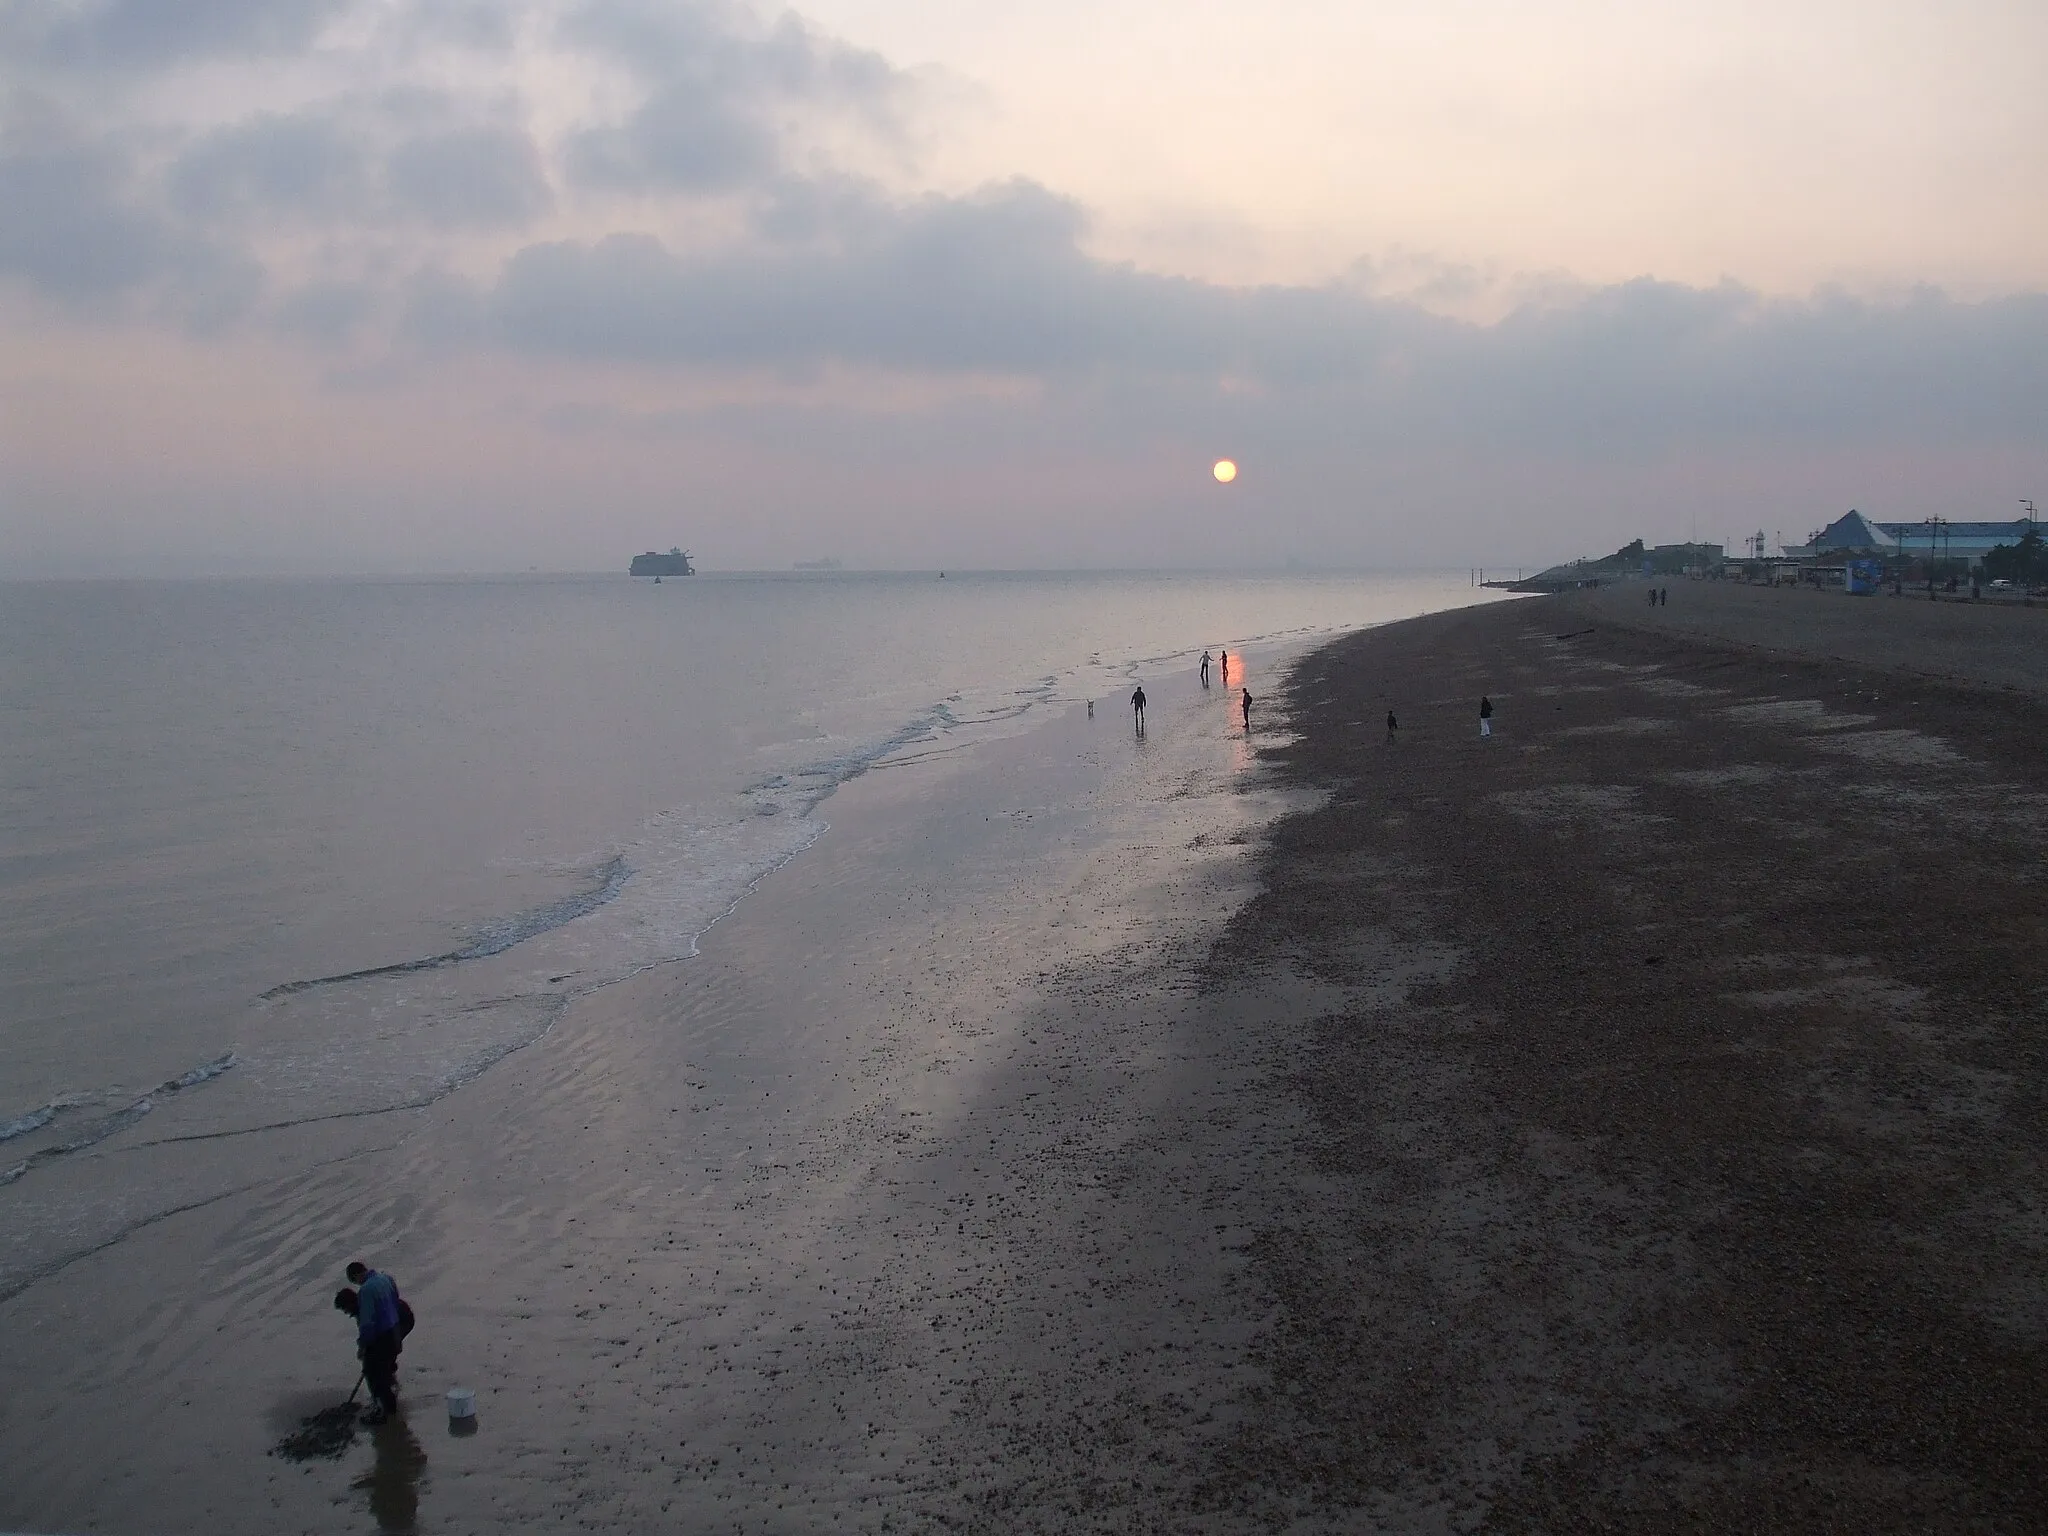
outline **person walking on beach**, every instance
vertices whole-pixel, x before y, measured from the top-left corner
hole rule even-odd
[[[1398,722],[1394,711],[1390,708],[1386,716],[1387,741],[1391,745],[1397,740]]]
[[[1483,695],[1479,709],[1479,717],[1480,735],[1482,739],[1491,737],[1491,719],[1494,711],[1489,697]]]
[[[1221,649],[1220,670],[1222,684],[1227,687],[1229,679],[1229,661],[1227,649]]]
[[[1206,689],[1210,687],[1211,654],[1205,649],[1200,664],[1200,678],[1201,686]]]
[[[1146,696],[1141,684],[1134,691],[1130,699],[1134,713],[1134,730],[1139,735],[1143,735],[1145,730],[1145,718]]]
[[[1248,688],[1244,688],[1242,696],[1242,718],[1245,731],[1249,733],[1249,719],[1252,702],[1252,697],[1249,692]]]
[[[347,1279],[357,1287],[355,1308],[358,1327],[358,1351],[363,1367],[364,1378],[376,1405],[364,1415],[364,1423],[379,1424],[397,1413],[396,1372],[401,1340],[401,1301],[394,1279],[355,1260],[346,1267]]]

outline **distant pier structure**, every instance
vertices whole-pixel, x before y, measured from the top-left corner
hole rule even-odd
[[[691,555],[677,547],[666,554],[650,551],[633,557],[629,569],[629,575],[636,577],[690,576],[695,574]]]

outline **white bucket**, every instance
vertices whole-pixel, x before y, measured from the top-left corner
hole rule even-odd
[[[476,1395],[474,1389],[458,1387],[449,1390],[446,1395],[448,1415],[451,1420],[463,1420],[475,1418],[476,1410]]]

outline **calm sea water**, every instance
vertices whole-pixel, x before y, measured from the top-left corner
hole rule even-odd
[[[1470,601],[1464,576],[839,575],[701,576],[657,585],[612,577],[429,581],[0,585],[0,1162],[4,1202],[60,1160],[121,1134],[173,1101],[188,1135],[281,1124],[432,1099],[535,1035],[564,995],[681,955],[759,879],[820,836],[833,787],[894,754],[960,748],[1058,702],[1101,696],[1186,665],[1204,648],[1310,635]]]

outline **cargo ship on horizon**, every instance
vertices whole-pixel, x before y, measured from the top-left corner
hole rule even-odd
[[[695,574],[691,554],[673,546],[668,555],[650,551],[633,557],[628,572],[633,577],[652,576],[658,580],[665,576],[689,576]]]

